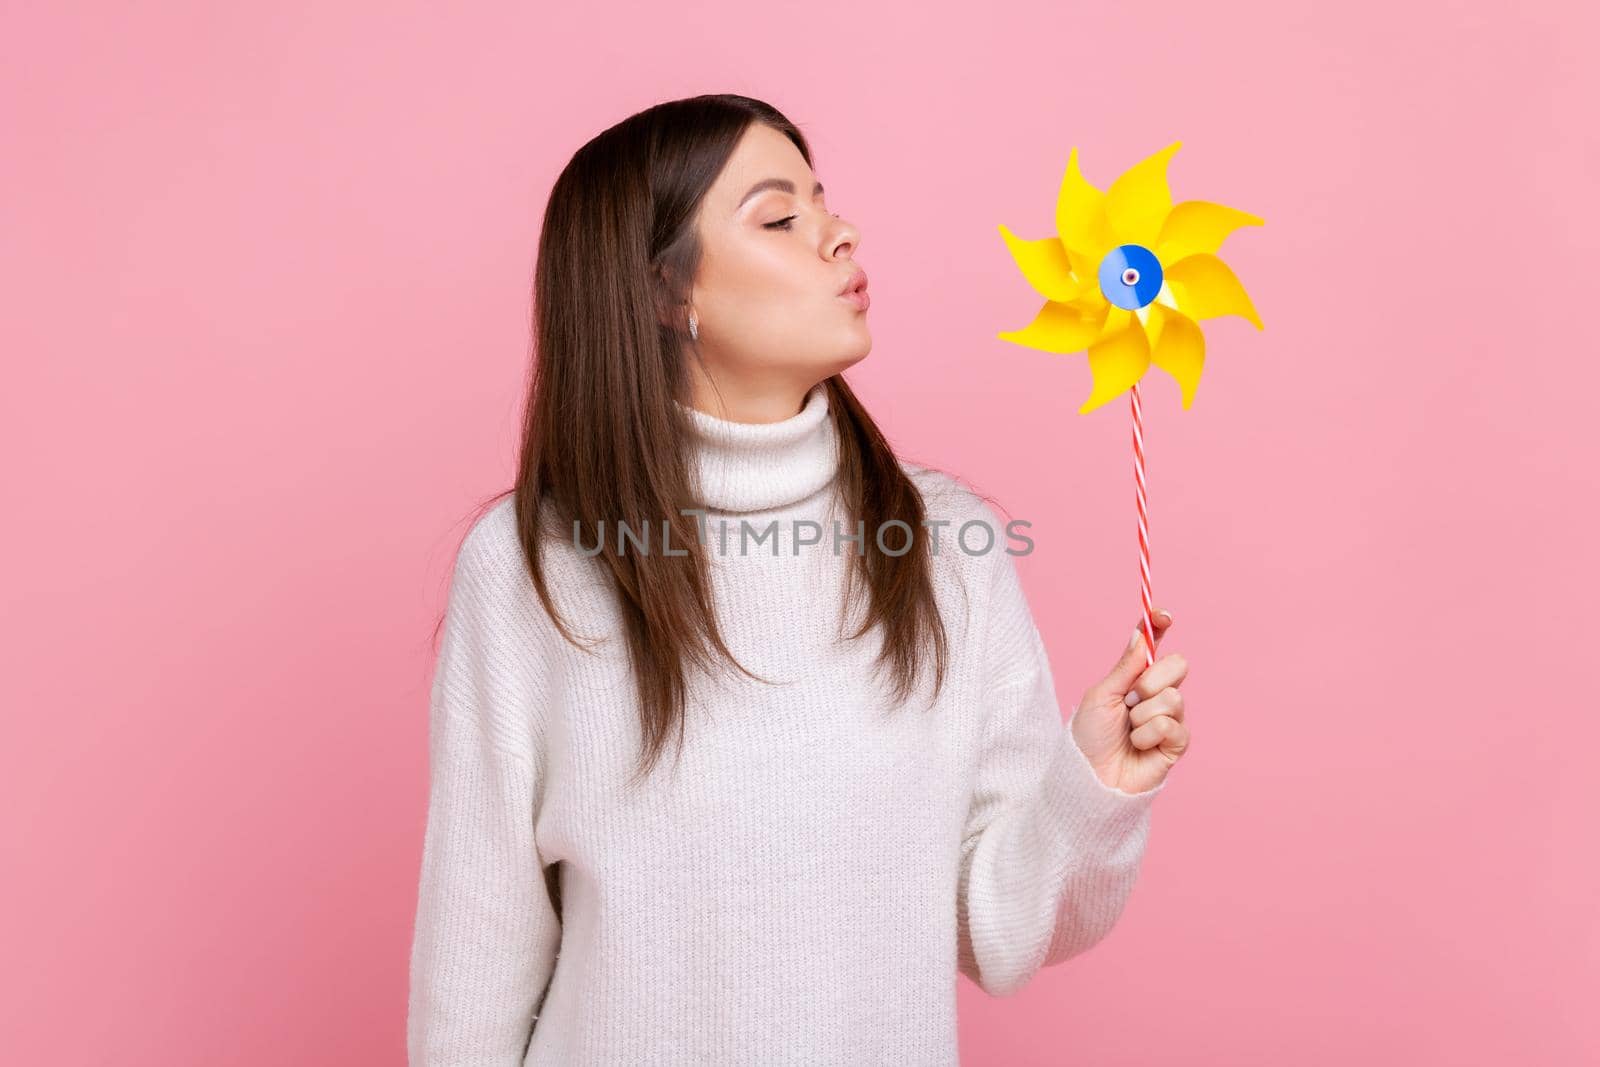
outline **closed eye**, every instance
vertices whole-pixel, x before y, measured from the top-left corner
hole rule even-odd
[[[797,215],[791,215],[782,219],[762,225],[766,229],[787,231],[792,229],[792,221],[798,217]],[[838,213],[830,213],[833,218],[839,218]]]

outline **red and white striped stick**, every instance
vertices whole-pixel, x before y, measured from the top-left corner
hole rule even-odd
[[[1134,381],[1130,393],[1133,421],[1133,441],[1137,507],[1144,643],[1147,667],[1154,663],[1153,614],[1151,587],[1150,554],[1142,425],[1142,411],[1139,382]]]

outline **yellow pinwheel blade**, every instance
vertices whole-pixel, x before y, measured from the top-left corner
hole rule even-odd
[[[1180,386],[1182,407],[1186,410],[1190,407],[1201,376],[1205,351],[1204,335],[1198,324],[1186,316],[1159,303],[1149,304],[1150,316],[1147,326],[1151,340],[1151,361],[1172,376]]]
[[[1081,294],[1081,286],[1073,274],[1066,250],[1057,236],[1032,241],[1015,236],[1004,224],[1000,224],[999,229],[1015,261],[1029,283],[1040,295],[1049,300],[1064,303],[1078,298]]]
[[[1162,263],[1174,263],[1195,253],[1216,253],[1227,236],[1240,226],[1265,224],[1262,218],[1223,205],[1202,201],[1184,201],[1173,207],[1162,227],[1153,250]]]
[[[1124,310],[1122,318],[1127,324],[1119,331],[1111,333],[1089,347],[1088,360],[1093,380],[1092,394],[1079,409],[1080,414],[1086,413],[1121,395],[1143,376],[1150,363],[1149,343],[1144,325]]]
[[[1165,279],[1170,286],[1179,310],[1192,319],[1199,320],[1227,315],[1239,315],[1260,329],[1264,328],[1247,293],[1230,268],[1216,256],[1206,253],[1196,253],[1165,267]]]
[[[1031,322],[1021,330],[1001,332],[996,336],[1000,339],[1051,353],[1066,354],[1081,351],[1101,335],[1104,313],[1088,312],[1059,303],[1048,302]]]
[[[1103,301],[1103,296],[1100,292],[1098,282],[1098,267],[1100,260],[1089,253],[1081,252],[1068,248],[1066,252],[1069,262],[1076,277],[1083,280],[1080,300],[1089,299],[1097,299]],[[1100,253],[1101,259],[1105,253]]]
[[[1134,165],[1115,180],[1106,193],[1104,205],[1105,214],[1116,244],[1133,243],[1152,249],[1173,206],[1166,176],[1168,161],[1181,146],[1181,142],[1175,142]]]
[[[1119,333],[1128,327],[1133,316],[1133,311],[1111,305],[1107,303],[1107,310],[1102,322],[1102,326],[1097,340],[1102,340]]]
[[[1058,236],[1067,249],[1080,278],[1091,281],[1097,277],[1098,265],[1105,255],[1116,243],[1111,233],[1104,210],[1104,195],[1084,178],[1078,169],[1077,150],[1070,150],[1067,168],[1059,191],[1055,220]]]

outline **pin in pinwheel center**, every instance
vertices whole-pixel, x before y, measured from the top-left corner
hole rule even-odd
[[[1099,279],[1101,290],[1107,301],[1117,307],[1129,310],[1137,310],[1153,302],[1162,289],[1163,274],[1160,262],[1152,251],[1140,244],[1124,244],[1109,251],[1100,264]]]

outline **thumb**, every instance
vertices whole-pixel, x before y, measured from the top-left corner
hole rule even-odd
[[[1122,697],[1129,691],[1148,665],[1145,650],[1145,637],[1142,624],[1136,626],[1129,642],[1125,647],[1122,655],[1102,683],[1111,696]]]

